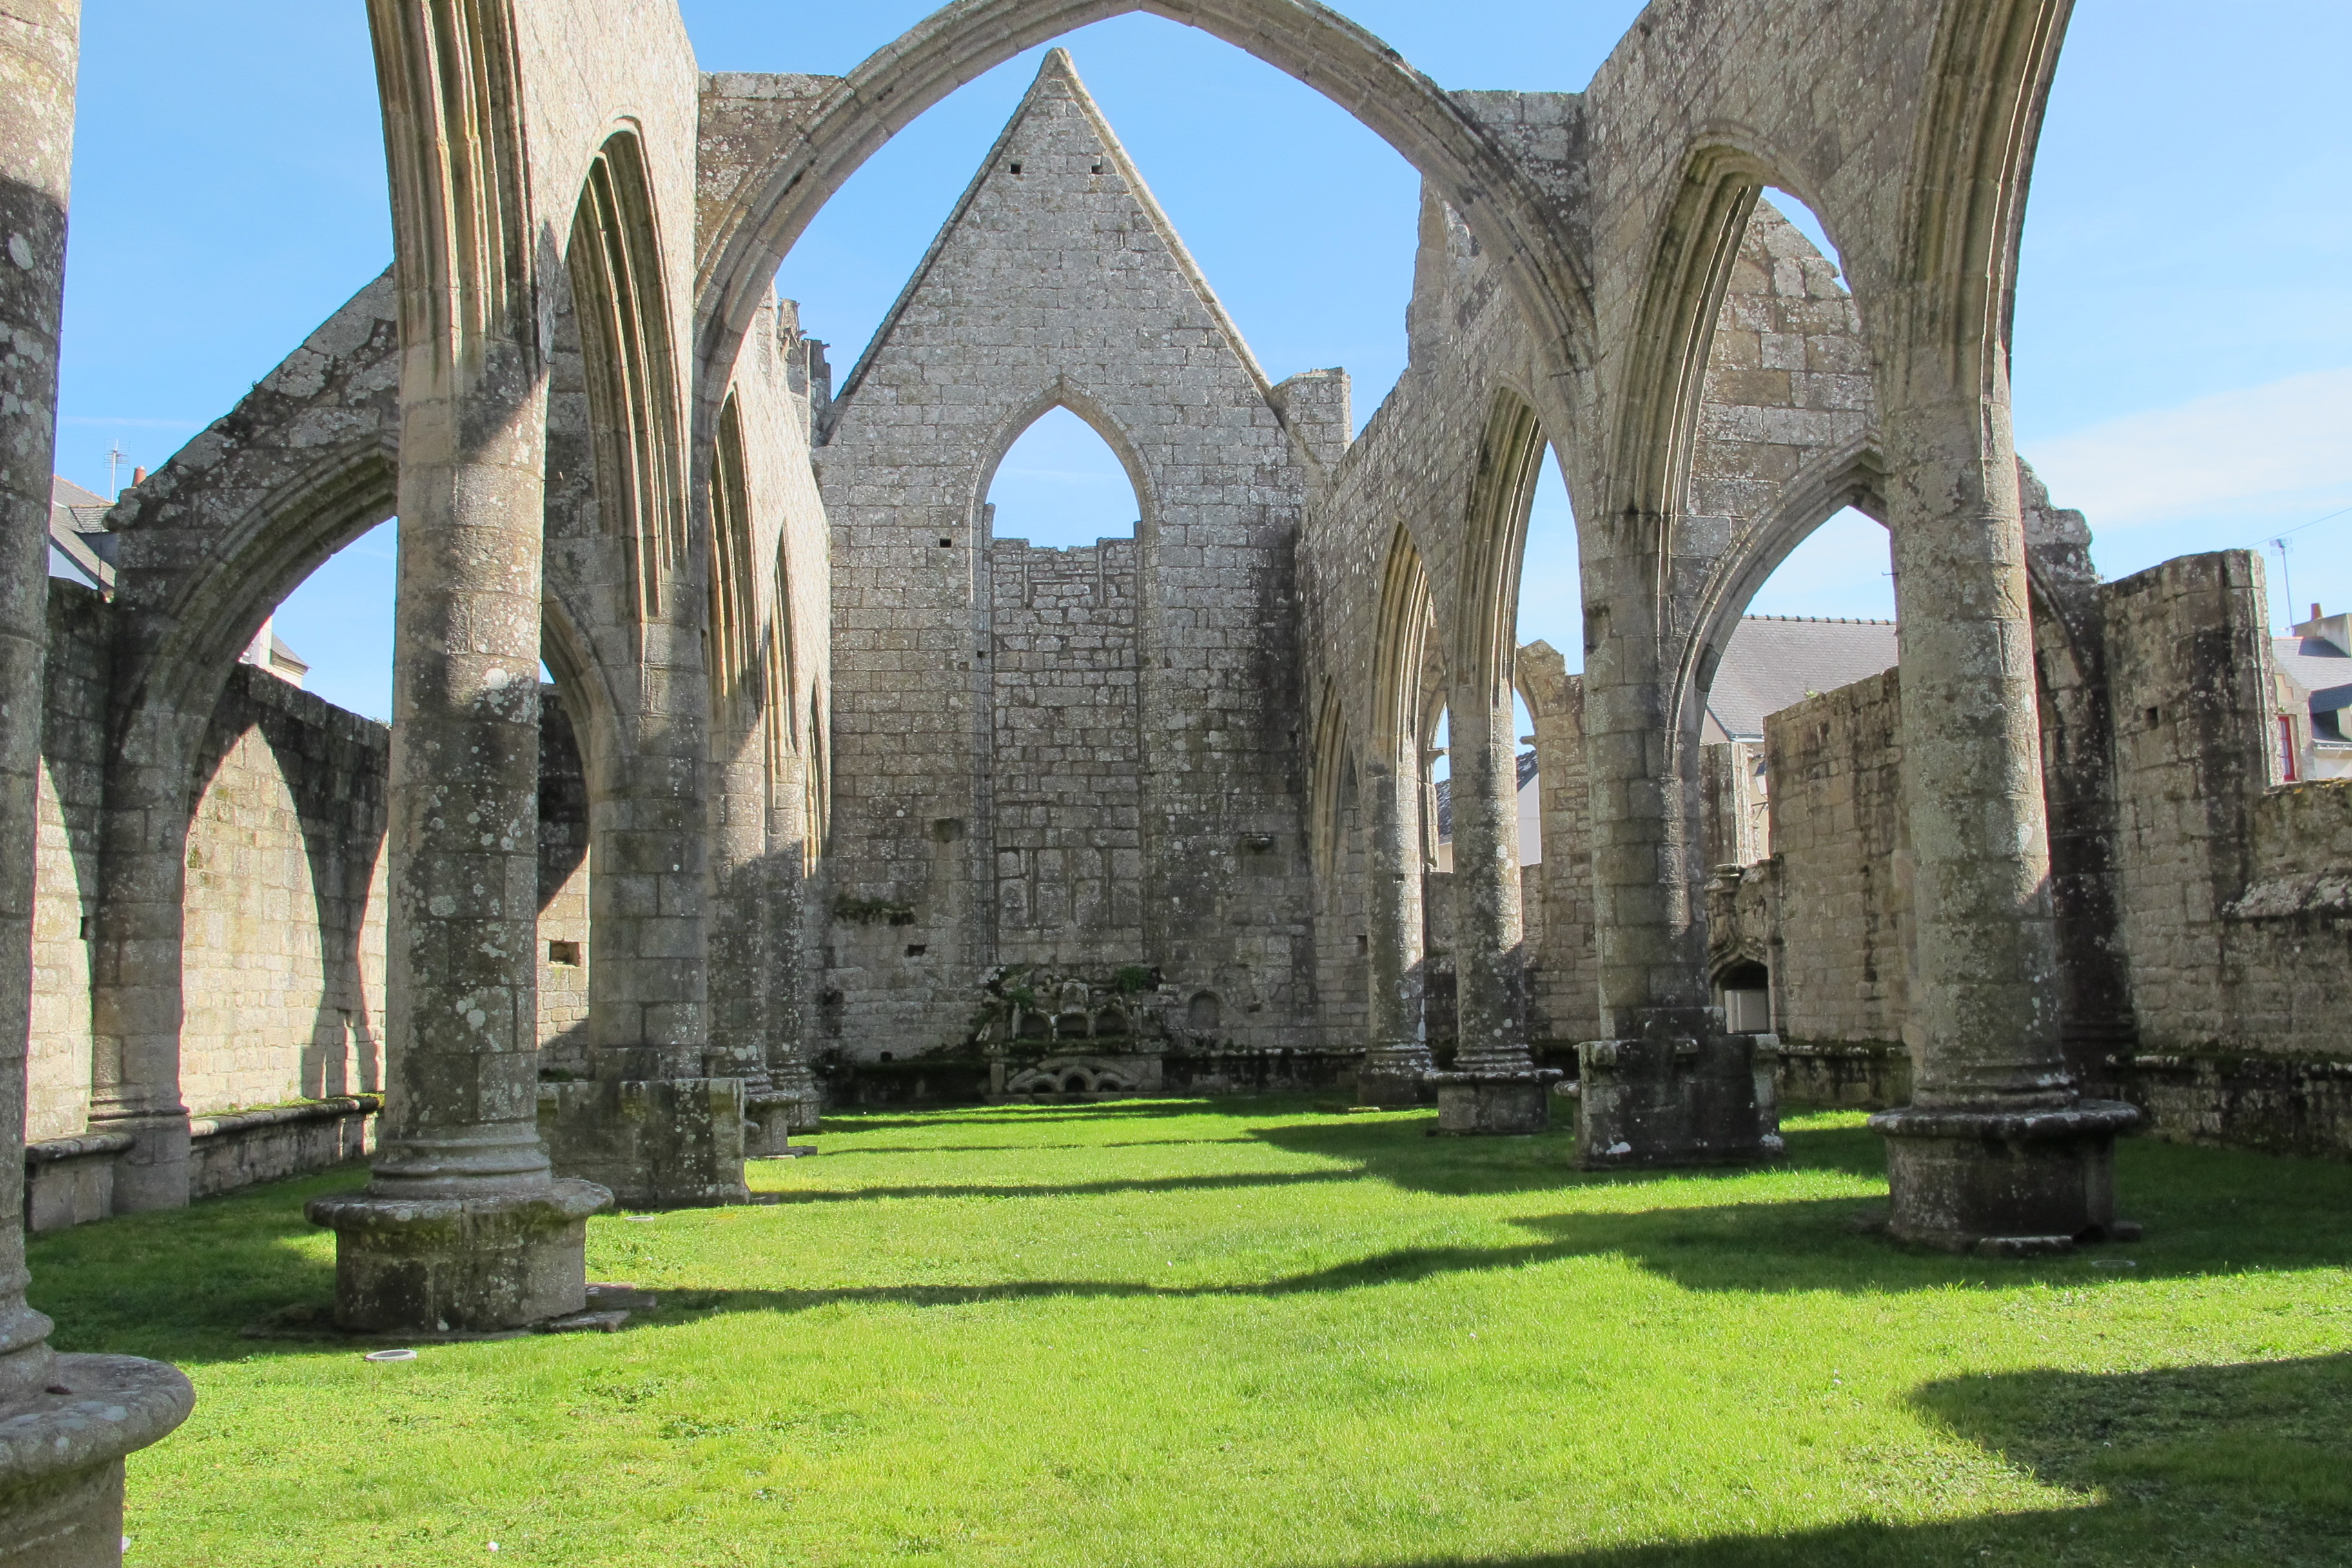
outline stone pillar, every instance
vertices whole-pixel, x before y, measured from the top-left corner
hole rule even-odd
[[[794,989],[787,965],[796,960],[798,844],[790,845],[792,863],[771,842],[771,789],[782,790],[790,780],[771,778],[763,725],[722,744],[712,801],[710,963],[711,1029],[710,1070],[714,1076],[740,1078],[744,1083],[744,1153],[747,1158],[781,1158],[805,1152],[791,1143],[790,1133],[814,1126],[814,1108],[804,1102],[808,1086],[796,1081],[790,1049],[781,1047]],[[808,1078],[803,1063],[797,1079]]]
[[[1651,541],[1663,523],[1637,514],[1582,523],[1588,627],[1584,715],[1591,805],[1595,932],[1603,1038],[1580,1043],[1577,1161],[1589,1170],[1752,1163],[1781,1152],[1773,1081],[1778,1058],[1771,1037],[1728,1034],[1709,997],[1696,852],[1671,717],[1666,708]]]
[[[30,1014],[37,794],[47,636],[47,557],[57,371],[78,54],[79,0],[8,0],[0,26],[0,503],[6,523],[0,534],[0,1561],[77,1568],[119,1564],[125,1456],[168,1435],[192,1410],[194,1392],[175,1367],[130,1357],[57,1354],[47,1342],[51,1321],[27,1304],[23,1223],[26,1065]]]
[[[130,1135],[133,1142],[116,1165],[112,1204],[115,1214],[187,1206],[190,1192],[189,1112],[181,1095],[180,1051],[189,781],[206,717],[149,711],[144,724],[126,737],[107,767],[100,897],[92,951],[92,1069],[89,1121],[93,1131]]]
[[[1916,867],[1915,983],[1909,1029],[1916,1061],[1913,1105],[1871,1119],[1888,1141],[1893,1234],[1902,1240],[1999,1253],[2056,1250],[2113,1231],[2112,1139],[2137,1120],[2129,1105],[2082,1100],[2067,1070],[2062,1043],[2034,663],[2018,479],[2004,395],[1892,410],[1885,420],[1901,647],[1904,773]]]
[[[1456,902],[1457,1053],[1452,1070],[1430,1076],[1438,1094],[1440,1131],[1466,1133],[1527,1133],[1548,1127],[1550,1089],[1559,1073],[1537,1070],[1526,1043],[1520,881],[1517,863],[1517,767],[1507,690],[1500,701],[1483,682],[1455,685],[1448,707],[1454,894]]]
[[[711,805],[705,795],[707,730],[687,692],[703,688],[698,631],[667,622],[646,627],[639,714],[611,751],[591,756],[590,1013],[592,1080],[540,1086],[540,1125],[557,1169],[608,1187],[621,1205],[640,1209],[748,1202],[744,1173],[748,1069],[759,1065],[712,1043],[709,1006]],[[700,605],[708,590],[675,586],[666,604]],[[758,997],[733,999],[757,1012]]]
[[[1368,818],[1368,1046],[1358,1080],[1358,1100],[1367,1105],[1408,1105],[1421,1102],[1433,1064],[1427,1044],[1423,1003],[1425,926],[1420,789],[1416,770],[1401,769],[1398,756],[1372,760],[1362,774]]]
[[[769,784],[769,875],[764,918],[771,937],[766,1020],[770,1093],[783,1105],[790,1132],[814,1132],[819,1128],[823,1093],[810,1061],[807,1008],[810,977],[806,926],[812,913],[808,859],[810,761],[779,747]]]
[[[400,268],[405,333],[398,500],[401,526],[387,843],[390,888],[386,988],[386,1100],[373,1180],[363,1193],[314,1200],[310,1217],[337,1231],[337,1321],[349,1330],[410,1333],[502,1329],[583,1310],[585,1218],[612,1202],[604,1187],[554,1176],[537,1127],[537,826],[545,382],[526,310],[453,351],[428,330],[449,313],[405,233]]]

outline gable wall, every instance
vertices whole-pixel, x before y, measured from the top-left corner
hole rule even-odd
[[[1157,966],[1183,1002],[1176,1016],[1217,1016],[1206,1037],[1274,1047],[1312,1015],[1314,960],[1300,789],[1292,553],[1309,473],[1239,340],[1066,68],[1052,65],[843,395],[818,467],[835,540],[835,795],[821,1027],[850,1059],[903,1057],[963,1038],[981,973],[1001,961]],[[1085,576],[1083,555],[987,544],[984,494],[1002,451],[1056,401],[1086,416],[1129,463],[1144,514],[1134,543],[1108,545],[1088,594],[1055,601]],[[1124,735],[1133,722],[1134,783],[1120,760],[1081,784],[1064,742],[1096,729]],[[1068,672],[1126,658],[1134,670],[1131,721],[1123,682],[1066,684]],[[1131,554],[1136,588],[1122,608],[1117,562]]]

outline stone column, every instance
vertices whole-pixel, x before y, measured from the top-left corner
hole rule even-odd
[[[770,1093],[782,1101],[792,1132],[814,1132],[818,1129],[824,1099],[810,1060],[807,1008],[810,978],[806,924],[811,916],[808,858],[810,761],[780,747],[769,784],[768,868],[765,919],[772,943],[769,959],[766,1020]]]
[[[782,790],[789,781],[771,778],[764,725],[722,742],[711,809],[712,917],[710,926],[711,1074],[743,1081],[744,1156],[778,1159],[806,1152],[790,1143],[790,1133],[813,1127],[814,1118],[791,1072],[791,1054],[779,1047],[793,990],[787,966],[796,954],[797,900],[788,882],[796,880],[798,844],[791,845],[793,866],[771,842],[771,789]]]
[[[112,1207],[117,1214],[187,1206],[190,1192],[189,1112],[181,1095],[180,1052],[189,785],[205,717],[151,711],[142,726],[127,734],[107,767],[100,897],[92,951],[93,1052],[89,1121],[93,1131],[129,1134],[133,1142],[115,1165]]]
[[[50,1321],[27,1304],[23,1223],[26,1068],[31,1000],[30,951],[47,595],[47,566],[58,342],[78,56],[79,0],[0,0],[0,1560],[75,1568],[119,1563],[125,1456],[166,1436],[189,1415],[194,1392],[173,1366],[122,1356],[59,1355],[47,1345]]]
[[[1526,1043],[1520,886],[1517,849],[1517,762],[1508,701],[1480,682],[1454,685],[1448,708],[1454,868],[1456,917],[1457,1054],[1451,1072],[1431,1075],[1438,1094],[1440,1131],[1467,1133],[1524,1133],[1548,1126],[1550,1088],[1560,1073],[1537,1070]]]
[[[1892,409],[1885,421],[1902,666],[1904,774],[1916,867],[1915,980],[1909,1031],[1916,1062],[1913,1105],[1871,1119],[1888,1142],[1893,1232],[1899,1239],[1999,1253],[2056,1250],[2116,1229],[2111,1143],[2138,1118],[2130,1105],[2082,1100],[2067,1070],[2062,1041],[2034,661],[2018,478],[2004,393]]]
[[[1358,1100],[1367,1105],[1410,1105],[1422,1101],[1424,1079],[1432,1069],[1423,1005],[1425,925],[1420,788],[1416,771],[1401,767],[1399,755],[1372,760],[1362,774],[1368,817],[1369,1041],[1358,1080]]]
[[[1591,794],[1595,932],[1603,1038],[1580,1044],[1577,1161],[1588,1170],[1748,1163],[1780,1154],[1773,1037],[1727,1034],[1709,995],[1696,847],[1687,840],[1696,815],[1688,808],[1671,716],[1666,709],[1653,541],[1664,525],[1655,516],[1626,515],[1581,522],[1588,626],[1584,717]]]
[[[386,984],[386,1100],[372,1183],[363,1193],[313,1201],[310,1217],[337,1231],[337,1319],[346,1329],[408,1333],[502,1329],[583,1310],[585,1218],[612,1202],[605,1187],[554,1176],[537,1129],[537,822],[545,384],[535,346],[497,336],[457,352],[432,341],[407,342],[402,396],[399,576],[389,801],[390,900]],[[431,288],[413,257],[402,255],[403,289]],[[432,301],[410,303],[403,319],[429,322],[445,313]]]

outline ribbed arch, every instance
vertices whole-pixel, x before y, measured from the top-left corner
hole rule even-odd
[[[683,417],[651,190],[636,135],[625,130],[609,138],[591,165],[575,213],[567,258],[583,356],[600,507],[606,525],[626,538],[640,629],[668,613],[672,581],[685,566],[688,550],[682,440]]]
[[[1311,840],[1318,876],[1328,885],[1338,874],[1341,851],[1343,788],[1353,770],[1354,745],[1342,702],[1335,688],[1325,682],[1315,710],[1309,803]]]
[[[1401,526],[1392,532],[1383,566],[1372,675],[1372,747],[1375,755],[1384,760],[1398,760],[1405,748],[1418,748],[1424,739],[1421,718],[1423,685],[1431,623],[1431,592],[1423,564],[1407,530]]]
[[[769,699],[760,645],[759,598],[745,452],[739,401],[731,395],[722,412],[709,488],[712,554],[710,579],[710,653],[713,722],[720,735],[746,732]],[[780,589],[782,566],[780,552],[778,568]]]
[[[1526,531],[1545,452],[1545,437],[1535,410],[1523,397],[1507,389],[1496,393],[1480,441],[1475,471],[1468,500],[1459,600],[1454,619],[1456,679],[1480,681],[1497,702],[1507,703],[1515,658],[1518,586]]]
[[[1593,334],[1590,279],[1553,203],[1465,107],[1365,29],[1315,0],[959,0],[884,47],[827,91],[715,216],[698,263],[696,355],[712,400],[697,412],[698,432],[715,425],[717,397],[778,266],[817,212],[880,146],[956,89],[1032,47],[1091,23],[1137,12],[1158,16],[1218,37],[1328,97],[1388,142],[1423,174],[1494,254],[1510,258],[1505,279],[1538,341],[1547,374],[1560,374],[1590,363]]]

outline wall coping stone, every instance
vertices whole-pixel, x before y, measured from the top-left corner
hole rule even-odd
[[[47,1164],[95,1156],[118,1154],[131,1150],[135,1140],[130,1133],[99,1133],[38,1141],[27,1143],[24,1152],[27,1164]]]
[[[380,1095],[365,1094],[355,1096],[335,1097],[298,1105],[226,1113],[191,1119],[190,1134],[192,1141],[202,1141],[273,1126],[337,1121],[356,1114],[380,1113],[383,1100]]]

